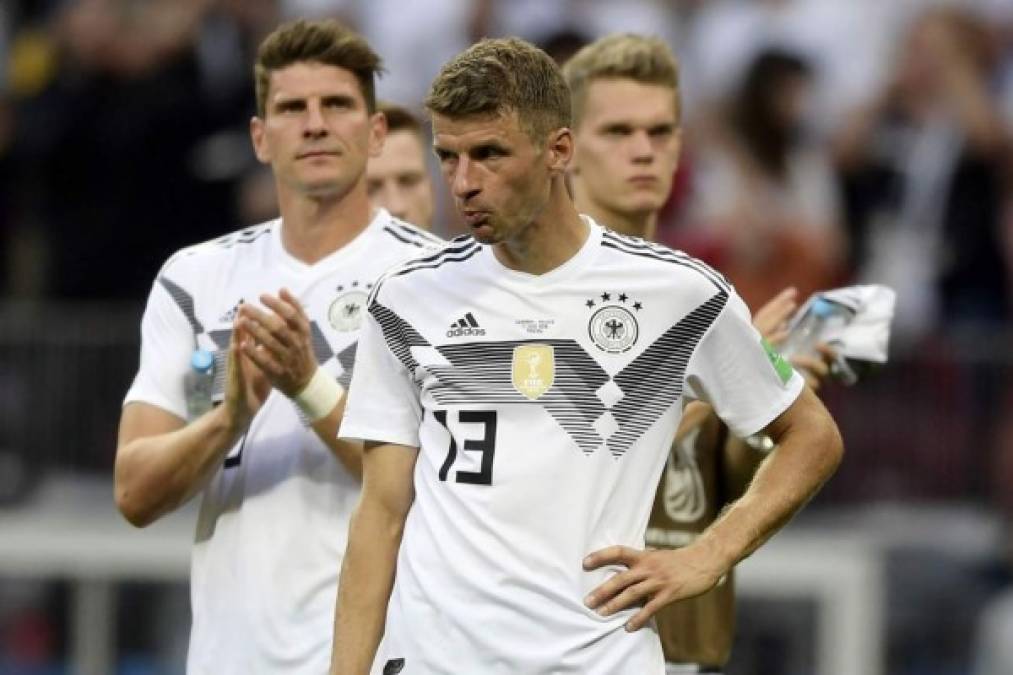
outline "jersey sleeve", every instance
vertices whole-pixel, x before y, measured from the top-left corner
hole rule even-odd
[[[361,327],[354,369],[345,410],[338,437],[397,444],[419,448],[419,429],[421,421],[421,406],[412,374],[394,354],[378,321],[372,312],[368,312]]]
[[[791,405],[802,391],[804,381],[778,353],[768,346],[751,323],[749,310],[733,290],[726,305],[702,339],[691,357],[686,370],[686,387],[688,396],[711,403],[718,415],[737,436],[745,438],[762,429]]]
[[[186,420],[187,414],[183,383],[195,343],[193,331],[186,317],[162,284],[156,282],[151,290],[141,324],[141,342],[140,365],[134,380],[125,397],[124,403],[143,402],[157,406]]]

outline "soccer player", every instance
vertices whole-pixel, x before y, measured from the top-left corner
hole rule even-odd
[[[256,156],[274,170],[281,218],[179,251],[165,263],[154,283],[142,321],[140,369],[124,400],[115,467],[115,493],[119,509],[133,525],[146,526],[200,492],[201,500],[192,559],[192,627],[187,669],[190,674],[317,673],[327,670],[339,562],[343,554],[349,517],[360,491],[361,444],[336,439],[370,283],[389,266],[427,249],[435,238],[369,206],[365,175],[367,158],[378,153],[385,132],[383,116],[375,111],[374,78],[381,60],[361,37],[334,22],[296,22],[280,26],[261,43],[255,65],[257,112],[250,125]],[[215,355],[215,407],[202,411],[200,387],[189,387],[192,355],[197,363],[205,351]]]
[[[577,209],[619,233],[650,239],[655,237],[658,213],[669,197],[681,147],[681,138],[677,63],[667,45],[659,39],[629,34],[618,34],[603,38],[581,49],[562,67],[573,100],[575,151],[569,171]]]
[[[387,137],[379,155],[370,159],[367,166],[367,186],[370,199],[374,205],[385,208],[396,218],[427,229],[431,228],[434,209],[434,199],[433,188],[426,162],[426,145],[419,121],[406,109],[387,103],[380,103],[380,109],[387,119]]]
[[[339,593],[332,673],[556,673],[661,675],[665,666],[655,630],[638,630],[666,603],[705,592],[789,519],[831,474],[843,454],[839,435],[829,414],[786,363],[764,350],[743,304],[721,276],[693,258],[608,231],[575,211],[563,178],[573,152],[568,89],[556,64],[544,53],[519,39],[482,40],[445,65],[427,95],[437,156],[458,208],[471,231],[434,254],[395,268],[373,287],[341,436],[365,440],[363,495],[353,517]],[[731,428],[745,437],[763,428],[778,443],[743,497],[690,546],[675,550],[642,550],[653,495],[681,414],[683,396],[707,399]]]
[[[599,39],[580,50],[562,67],[573,101],[575,152],[569,171],[577,210],[620,232],[647,239],[654,237],[658,213],[668,198],[681,147],[678,61],[661,39],[631,34],[618,34]],[[715,520],[726,504],[738,498],[763,456],[728,434],[727,428],[706,404],[696,401],[687,407],[662,476],[647,532],[647,545],[670,548],[689,544]],[[707,593],[663,607],[655,618],[670,673],[719,673],[729,657],[734,631],[734,592],[732,573]],[[786,289],[757,312],[755,326],[764,336],[775,341],[796,304],[795,289]],[[824,361],[801,355],[794,364],[811,384],[818,385],[829,369]]]

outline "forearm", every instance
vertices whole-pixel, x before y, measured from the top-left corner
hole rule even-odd
[[[729,433],[726,437],[722,448],[721,477],[726,502],[730,502],[741,497],[745,493],[759,466],[766,456],[763,451],[753,448],[744,440]]]
[[[752,553],[790,520],[818,490],[833,473],[840,462],[843,452],[843,446],[835,425],[827,418],[827,423],[805,428],[794,428],[777,439],[777,446],[762,463],[744,495],[730,506],[701,536],[699,543],[712,548],[727,570]]]
[[[181,505],[204,486],[223,461],[225,455],[241,437],[243,429],[232,423],[222,405],[218,406],[193,422],[174,431],[135,438],[118,448],[115,466],[115,486],[117,506],[129,522],[138,527],[146,526]]]
[[[344,413],[347,394],[343,394],[338,402],[327,416],[311,425],[313,430],[328,447],[334,455],[349,472],[358,479],[362,479],[362,446],[361,442],[338,439],[338,433]]]
[[[397,555],[403,529],[403,519],[391,516],[360,503],[350,527],[349,542],[342,568],[335,619],[331,675],[367,675],[382,637],[389,598],[393,586]]]

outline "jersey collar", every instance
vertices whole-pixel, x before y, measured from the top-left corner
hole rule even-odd
[[[275,221],[272,231],[272,247],[275,260],[279,261],[285,268],[297,275],[316,275],[343,266],[347,266],[350,262],[358,259],[376,232],[380,231],[391,219],[389,212],[382,208],[377,208],[374,213],[371,222],[353,240],[324,258],[312,264],[308,264],[296,258],[286,251],[282,242],[282,230],[284,224],[281,218]]]
[[[589,216],[581,214],[581,218],[589,225],[589,233],[587,239],[572,257],[561,265],[548,272],[537,275],[505,267],[496,257],[492,246],[483,246],[481,257],[484,267],[493,275],[509,283],[520,284],[530,288],[536,288],[551,285],[578,274],[592,263],[601,243],[603,229]]]

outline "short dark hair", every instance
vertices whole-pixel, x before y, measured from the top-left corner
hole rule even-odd
[[[384,113],[387,121],[387,128],[388,132],[404,131],[409,131],[416,134],[421,137],[423,132],[422,125],[418,117],[416,116],[406,108],[390,102],[382,101],[378,105],[378,111]]]
[[[335,20],[296,20],[281,25],[265,38],[259,46],[254,67],[257,113],[262,118],[265,114],[271,73],[299,62],[312,62],[335,66],[346,69],[354,74],[360,86],[369,113],[376,111],[375,77],[383,71],[382,60],[362,36]]]
[[[430,88],[424,104],[430,112],[454,118],[482,115],[500,115],[516,113],[522,129],[534,140],[539,140],[550,131],[570,125],[570,96],[568,87],[557,64],[542,50],[519,38],[483,39],[455,57],[444,66]]]

